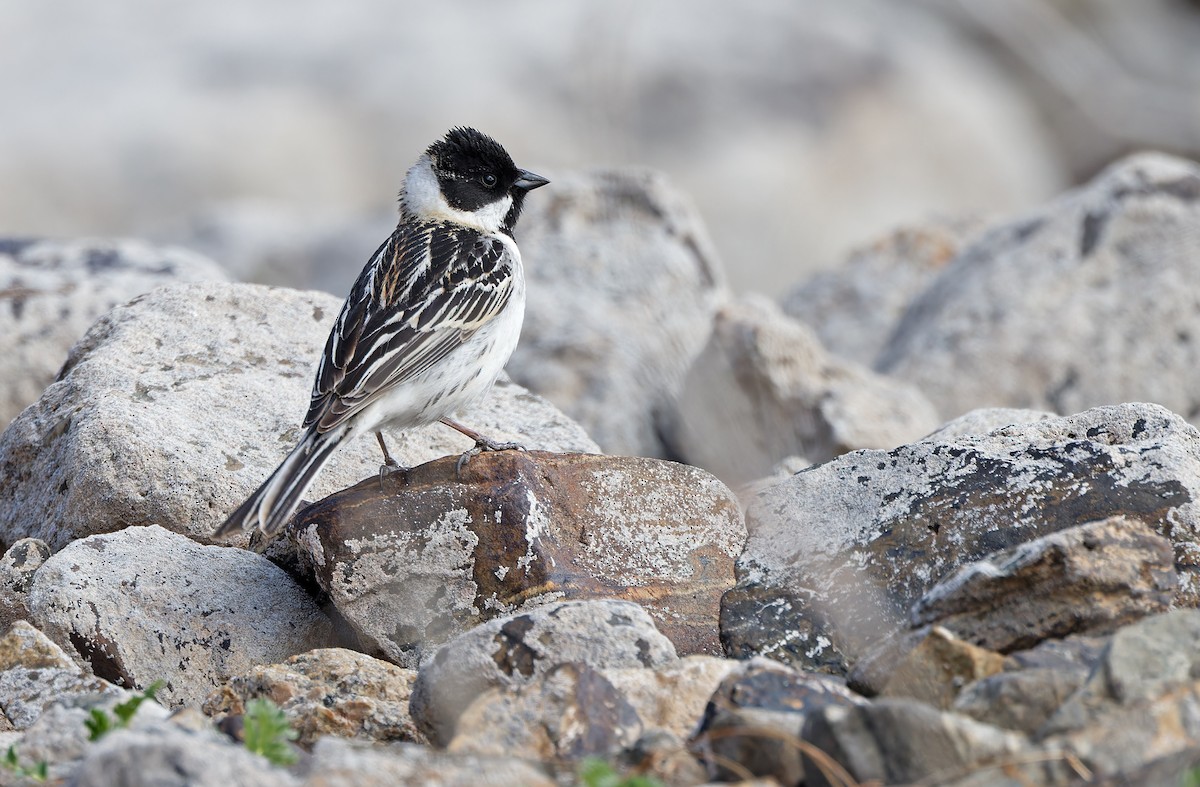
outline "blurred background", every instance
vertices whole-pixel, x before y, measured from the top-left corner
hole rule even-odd
[[[769,0],[733,4],[716,0],[414,3],[372,0],[338,4],[308,0],[168,4],[146,0],[1,1],[0,90],[6,101],[0,141],[0,234],[23,236],[132,235],[187,245],[214,256],[240,278],[343,292],[393,223],[395,196],[407,165],[452,124],[473,124],[503,141],[520,165],[545,173],[633,164],[656,168],[695,198],[734,288],[776,293],[897,225],[934,217],[1002,214],[1037,204],[1132,149],[1153,148],[1196,157],[1200,149],[1200,4],[1183,0],[928,0],[924,2]]]

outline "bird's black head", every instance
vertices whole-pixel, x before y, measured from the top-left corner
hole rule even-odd
[[[442,193],[450,207],[472,213],[511,196],[512,202],[502,225],[510,233],[520,213],[525,193],[547,183],[546,179],[517,167],[503,146],[490,137],[472,128],[459,126],[449,131],[444,138],[430,145],[426,152],[431,161]]]

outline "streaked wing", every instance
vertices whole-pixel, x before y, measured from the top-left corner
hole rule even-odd
[[[447,224],[402,225],[366,267],[355,284],[329,337],[318,371],[305,426],[316,423],[321,432],[336,428],[391,388],[422,373],[440,361],[501,312],[512,294],[512,262],[502,241]]]

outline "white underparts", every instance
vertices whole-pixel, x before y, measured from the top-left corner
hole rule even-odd
[[[402,193],[402,199],[407,212],[423,221],[449,221],[475,228],[486,234],[493,234],[499,231],[505,218],[512,206],[512,197],[506,194],[500,199],[474,212],[462,211],[449,205],[442,193],[429,156],[424,153],[408,171]]]

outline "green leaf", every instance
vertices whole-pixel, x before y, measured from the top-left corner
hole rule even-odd
[[[245,748],[264,757],[275,765],[285,766],[296,762],[296,756],[288,742],[297,738],[299,734],[291,728],[283,711],[272,701],[262,698],[248,701],[243,718],[243,734]]]
[[[89,732],[89,741],[96,741],[109,732],[114,728],[111,718],[105,710],[97,708],[93,708],[90,712],[90,717],[85,721],[85,725]]]
[[[4,760],[5,766],[11,769],[15,769],[18,763],[18,759],[15,748],[15,745],[10,745],[6,753]]]
[[[140,705],[147,699],[154,699],[156,694],[164,685],[164,681],[158,680],[149,685],[139,694],[122,703],[115,705],[113,711],[118,719],[120,727],[127,727],[136,713]]]

